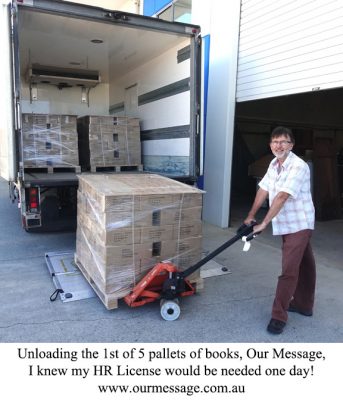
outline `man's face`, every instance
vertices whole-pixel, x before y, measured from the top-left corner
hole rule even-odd
[[[284,161],[287,157],[289,153],[292,149],[293,148],[293,144],[290,139],[291,138],[287,135],[283,135],[276,137],[272,138],[271,142],[270,143],[271,150],[275,157],[280,161]]]

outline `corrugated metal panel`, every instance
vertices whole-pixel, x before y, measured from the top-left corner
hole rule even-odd
[[[237,83],[237,101],[244,101],[338,87],[343,86],[343,1],[336,0],[242,0]]]

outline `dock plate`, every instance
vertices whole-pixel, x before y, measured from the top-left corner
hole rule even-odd
[[[75,250],[66,250],[68,251],[50,252],[45,254],[45,258],[48,269],[50,273],[56,289],[54,298],[58,296],[64,302],[68,302],[96,297],[96,293],[81,272],[74,260]],[[231,270],[211,259],[207,264],[202,267],[200,273],[201,278],[206,278],[223,275],[231,273]]]
[[[205,265],[201,267],[200,271],[200,275],[203,279],[222,275],[231,274],[232,272],[229,268],[216,262],[215,260],[209,260]]]
[[[74,261],[74,255],[75,251],[69,250],[71,251],[53,252],[45,253],[45,257],[46,263],[56,289],[56,295],[57,293],[63,302],[68,302],[90,298],[97,296],[94,291],[85,278],[77,266]]]

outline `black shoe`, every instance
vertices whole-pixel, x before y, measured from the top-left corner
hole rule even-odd
[[[267,327],[267,331],[274,334],[281,334],[286,324],[285,322],[278,320],[272,318],[269,323]]]
[[[309,317],[313,315],[312,311],[304,311],[297,308],[295,306],[289,305],[289,307],[287,311],[290,312],[294,312],[300,314],[304,316],[308,316]]]

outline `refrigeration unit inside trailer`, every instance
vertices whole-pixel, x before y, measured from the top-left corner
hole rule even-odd
[[[1,66],[1,88],[0,175],[9,181],[11,198],[18,201],[24,228],[28,229],[44,227],[50,220],[55,227],[75,220],[76,206],[77,175],[90,168],[83,164],[84,155],[77,129],[77,121],[81,116],[112,117],[115,122],[123,117],[139,120],[141,167],[137,169],[164,175],[193,184],[199,174],[200,112],[199,98],[200,88],[200,30],[198,26],[169,22],[143,16],[61,1],[46,1],[24,0],[1,4],[1,30],[4,61]],[[103,141],[98,146],[109,145]]]

